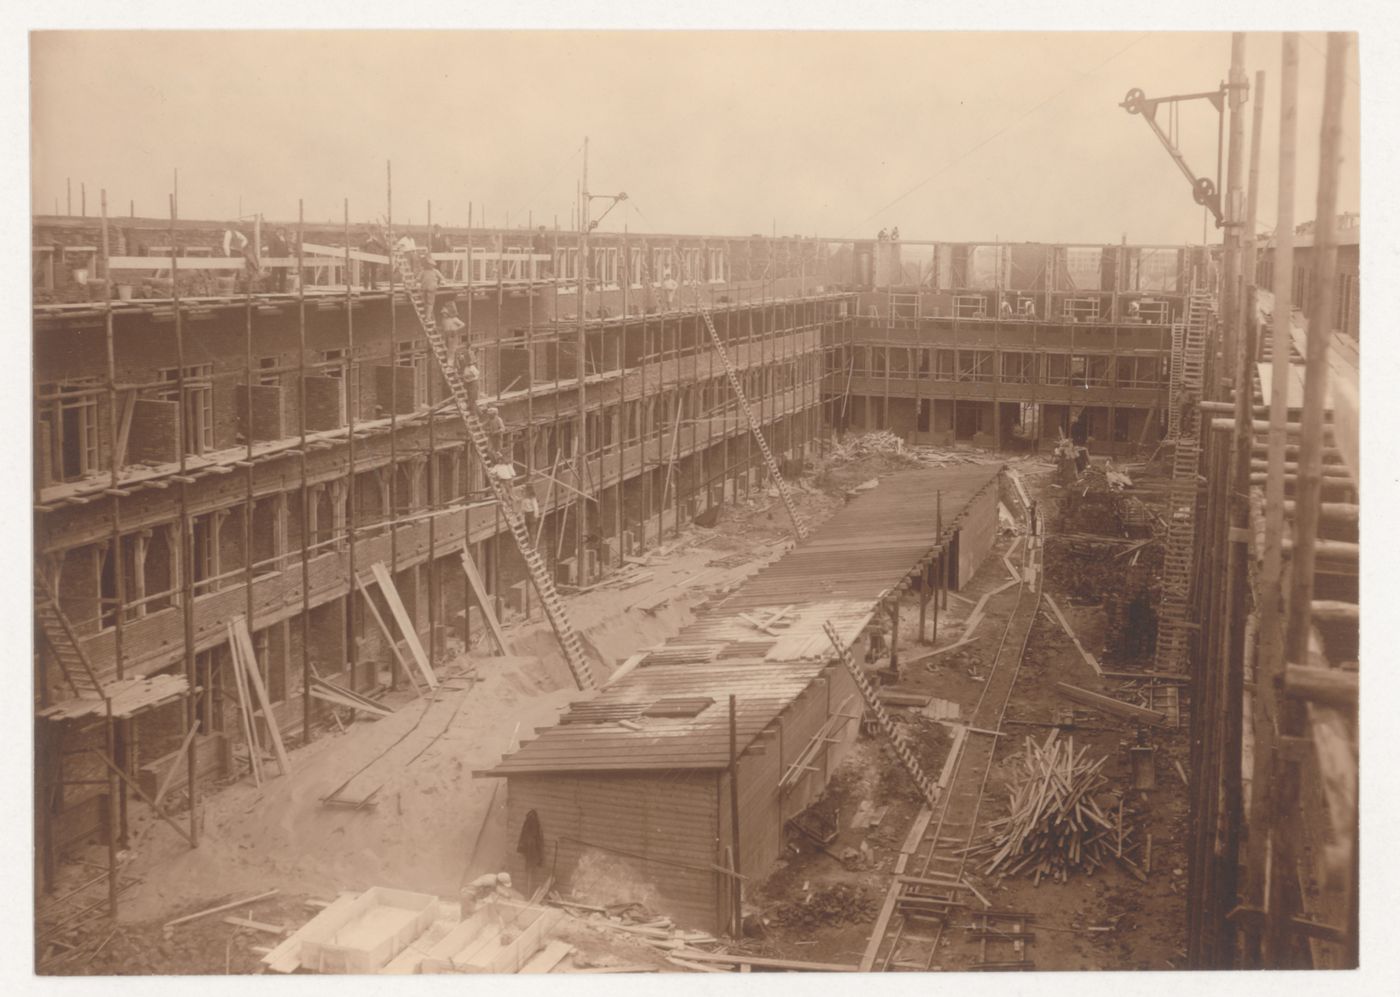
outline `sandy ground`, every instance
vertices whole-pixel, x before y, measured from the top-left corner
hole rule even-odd
[[[754,897],[746,948],[784,958],[857,963],[863,954],[901,846],[921,803],[890,751],[879,741],[865,741],[813,809],[839,812],[841,832],[825,851],[797,833],[790,834],[785,862]],[[1165,969],[1180,967],[1185,936],[1185,826],[1188,801],[1171,759],[1186,760],[1187,738],[1184,730],[1151,732],[1158,749],[1156,789],[1132,795],[1144,828],[1154,839],[1152,872],[1144,884],[1115,866],[1059,883],[973,874],[971,880],[996,908],[1031,913],[1036,937],[1026,951],[1038,970]],[[917,601],[910,597],[901,615],[902,691],[920,692],[956,703],[970,716],[982,687],[976,676],[990,663],[1015,597],[1014,588],[991,598],[972,644],[920,662],[930,648],[919,645]],[[1110,693],[1044,607],[1033,627],[1025,658],[1007,707],[1006,718],[1048,722],[1055,708],[1072,705],[1053,688],[1059,680]],[[956,642],[975,601],[1011,578],[1000,557],[1013,540],[1005,534],[965,590],[950,597],[949,609],[941,615],[936,647]],[[1130,774],[1126,748],[1135,735],[1131,724],[1097,713],[1087,729],[1072,731],[1077,746],[1089,745],[1091,757],[1108,756],[1104,771],[1111,787],[1124,785]],[[1004,815],[1008,760],[1030,734],[1042,741],[1050,728],[1005,724],[1009,735],[999,742],[979,823]],[[981,958],[980,945],[967,939],[971,918],[951,921],[935,964],[943,970],[962,970]],[[948,740],[909,711],[893,710],[904,721],[925,766],[937,771],[947,754]],[[1061,593],[1057,599],[1083,644],[1097,654],[1105,625],[1101,606],[1070,606]],[[1014,462],[1048,519],[1054,515],[1054,491],[1034,461]],[[862,801],[889,808],[879,826],[861,831],[850,824]],[[814,923],[783,924],[793,903],[826,908]],[[852,891],[834,904],[832,888],[841,883]],[[996,947],[986,958],[1009,958],[1009,947]]]
[[[112,937],[95,959],[54,967],[60,973],[247,973],[259,968],[252,946],[269,942],[211,918],[166,934],[159,928],[167,919],[276,888],[278,895],[250,910],[253,917],[296,926],[315,914],[303,901],[381,884],[454,898],[465,878],[502,868],[511,845],[504,837],[505,793],[501,781],[472,775],[493,765],[517,738],[551,723],[579,694],[559,653],[555,636],[546,623],[521,621],[506,627],[511,656],[487,656],[484,643],[436,669],[443,685],[429,700],[404,690],[385,698],[395,714],[322,731],[310,745],[290,749],[291,776],[274,775],[257,788],[248,776],[200,797],[200,847],[192,850],[175,831],[138,804],[131,808],[131,843],[123,873],[140,881],[122,894],[118,925],[99,918],[85,932]],[[661,642],[692,620],[697,607],[734,587],[790,546],[787,517],[775,493],[728,507],[716,528],[688,527],[641,557],[648,580],[628,588],[601,588],[567,597],[571,620],[611,670],[639,649]],[[63,869],[59,892],[91,878],[105,859],[105,847],[94,846]],[[841,499],[798,486],[798,506],[809,522],[819,522],[841,505]],[[633,604],[660,591],[671,597],[650,613]],[[330,794],[374,804],[358,809],[323,804]],[[714,565],[743,551],[740,563]],[[607,948],[608,936],[591,946]]]
[[[390,698],[394,716],[359,722],[290,752],[293,774],[256,787],[246,778],[201,799],[201,846],[193,851],[169,827],[133,806],[133,853],[125,872],[142,880],[123,895],[119,925],[97,920],[88,930],[111,938],[97,958],[56,968],[63,973],[248,973],[259,968],[255,948],[270,938],[225,925],[217,916],[166,934],[159,927],[166,919],[275,888],[279,894],[250,911],[261,920],[296,926],[313,916],[305,901],[381,884],[453,897],[466,877],[501,868],[511,845],[504,836],[504,790],[472,772],[492,766],[517,737],[549,724],[577,695],[548,626],[534,622],[507,627],[513,656],[484,657],[481,647],[439,669],[444,685],[430,701],[402,692]],[[864,739],[816,808],[838,823],[840,835],[824,850],[794,831],[777,871],[746,898],[751,907],[744,949],[795,960],[858,962],[919,800],[885,744]],[[1029,955],[1040,969],[1169,968],[1184,939],[1184,793],[1170,760],[1185,757],[1185,733],[1153,733],[1159,746],[1158,786],[1140,802],[1155,841],[1152,877],[1141,885],[1116,868],[1062,883],[974,879],[996,906],[1036,914]],[[775,493],[726,510],[716,529],[688,528],[644,557],[651,579],[630,588],[601,588],[568,597],[570,616],[610,667],[690,623],[697,607],[729,590],[788,547],[786,516]],[[1016,593],[992,597],[974,643],[921,662],[916,600],[902,614],[900,645],[907,665],[899,686],[959,703],[970,714]],[[1102,688],[1048,613],[1041,613],[1006,718],[1046,720],[1061,700],[1052,688],[1057,679]],[[797,487],[799,507],[813,525],[841,506],[840,490],[908,464],[876,456],[855,461],[820,479],[833,494]],[[940,619],[936,647],[956,641],[975,600],[1010,577],[999,556],[1013,539],[1008,534]],[[1102,730],[1074,733],[1107,756],[1110,781],[1126,777],[1128,725],[1102,717]],[[947,731],[904,712],[924,764],[936,771],[947,754]],[[1103,628],[1102,609],[1058,600],[1084,644],[1097,652]],[[984,820],[1002,812],[1000,770],[1024,733],[1045,728],[1013,728],[993,766]],[[946,932],[940,962],[944,969],[962,968],[979,956],[957,925]],[[577,940],[600,962],[640,961],[581,923]],[[1049,518],[1054,500],[1038,461],[1014,461]],[[862,800],[887,809],[878,825],[860,831],[849,826]],[[375,806],[357,810],[324,805],[323,798],[339,788],[342,799],[371,798]],[[652,613],[631,607],[659,590],[674,594]],[[91,866],[66,869],[70,882],[94,875]],[[751,554],[737,565],[714,565],[740,552]]]

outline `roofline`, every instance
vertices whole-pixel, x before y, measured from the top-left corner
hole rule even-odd
[[[833,244],[876,244],[876,236],[834,236],[815,234],[771,235],[757,232],[748,234],[595,230],[589,238],[617,238],[686,239],[743,242],[758,240],[773,242],[809,242]],[[1095,249],[1124,247],[1132,249],[1220,249],[1220,243],[1137,243],[1117,241],[1054,241],[983,239],[901,239],[898,244],[912,246],[1034,246]],[[205,230],[227,226],[228,219],[175,219],[152,217],[108,216],[108,226],[160,230]],[[100,216],[33,214],[31,220],[32,227],[79,228],[102,225]],[[539,229],[477,226],[440,225],[444,233],[462,235],[472,234],[529,236]],[[344,221],[313,222],[301,222],[303,228],[344,230]],[[264,229],[297,228],[298,221],[263,219],[260,224]],[[579,230],[545,226],[550,234],[579,236]],[[410,233],[427,228],[426,224],[396,225],[395,231]],[[374,219],[349,222],[352,232],[378,223]],[[242,225],[252,225],[251,220],[240,220]]]

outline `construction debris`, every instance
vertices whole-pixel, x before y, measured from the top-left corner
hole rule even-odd
[[[989,823],[990,837],[972,848],[970,855],[985,860],[982,872],[1033,876],[1037,886],[1044,875],[1063,882],[1077,871],[1091,873],[1112,857],[1132,866],[1123,853],[1128,836],[1123,826],[1123,803],[1119,802],[1116,821],[1103,811],[1094,796],[1107,782],[1101,771],[1107,756],[1091,761],[1087,759],[1088,748],[1075,749],[1073,737],[1061,741],[1053,730],[1042,745],[1027,737],[1024,751],[1013,758],[1013,774],[1009,784],[1010,815]]]
[[[837,882],[811,891],[801,898],[781,902],[765,911],[763,917],[763,922],[809,930],[825,925],[852,923],[866,923],[873,920],[878,908],[878,902],[865,891],[849,883]]]

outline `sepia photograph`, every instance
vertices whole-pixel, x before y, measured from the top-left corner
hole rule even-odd
[[[1355,970],[1362,961],[1362,891],[1360,694],[1362,57],[1377,59],[1364,30],[1296,31],[1202,20],[1194,30],[660,30],[428,28],[173,29],[178,24],[25,30],[28,145],[29,332],[13,362],[16,469],[29,460],[32,567],[16,547],[13,629],[32,638],[31,705],[14,730],[32,796],[17,791],[13,932],[32,941],[32,978],[436,974],[726,974],[960,974],[1007,972]]]

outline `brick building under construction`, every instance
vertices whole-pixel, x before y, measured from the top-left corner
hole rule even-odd
[[[584,690],[607,679],[613,663],[585,659],[557,593],[588,588],[714,509],[776,486],[839,433],[887,429],[909,443],[963,444],[1030,454],[1069,439],[1100,456],[1154,455],[1165,444],[1175,462],[1162,541],[1168,552],[1158,664],[1187,685],[1200,778],[1192,888],[1202,896],[1246,896],[1216,843],[1221,785],[1240,793],[1240,689],[1245,569],[1220,552],[1245,535],[1230,518],[1226,451],[1206,413],[1226,414],[1233,349],[1247,336],[1220,298],[1222,254],[1198,247],[990,244],[449,229],[372,233],[349,225],[291,224],[287,256],[266,247],[269,224],[253,226],[248,262],[220,255],[225,226],[193,220],[34,218],[35,804],[39,887],[47,887],[66,852],[96,838],[109,846],[113,908],[129,804],[185,796],[189,818],[160,814],[196,844],[199,789],[259,764],[264,740],[276,750],[314,737],[335,706],[372,710],[374,689],[434,683],[433,666],[512,618],[547,615]],[[820,794],[864,715],[861,691],[830,655],[865,646],[871,621],[913,590],[925,601],[967,581],[992,545],[1003,475],[985,469],[899,484],[862,498],[662,649],[636,656],[608,687],[483,773],[509,783],[509,834],[539,834],[567,873],[582,847],[628,822],[670,827],[660,838],[616,838],[649,868],[678,917],[722,931],[739,921],[738,872],[771,869],[786,819]],[[1328,480],[1320,607],[1334,663],[1354,660],[1355,454],[1334,438]],[[1244,915],[1222,900],[1199,905],[1197,964],[1219,964],[1237,920],[1276,921],[1266,898]],[[428,306],[387,247],[405,233],[431,249],[442,279]],[[445,357],[475,347],[475,408],[495,407],[501,425],[463,416],[459,377]],[[1270,394],[1259,345],[1269,318],[1262,295],[1248,321],[1252,394]],[[793,608],[777,640],[755,640],[735,614]],[[1333,875],[1354,884],[1354,850],[1327,857]],[[1350,893],[1332,883],[1326,914],[1345,923]],[[896,886],[878,924],[869,959],[902,902]],[[1344,706],[1352,669],[1331,668],[1345,679],[1317,695]],[[445,304],[462,319],[460,331],[430,327]],[[946,516],[928,511],[929,490],[948,489]],[[1288,930],[1344,943],[1309,920]],[[673,754],[653,750],[658,730],[675,737]],[[1355,412],[1333,412],[1343,436]],[[1306,698],[1315,674],[1293,676]]]

